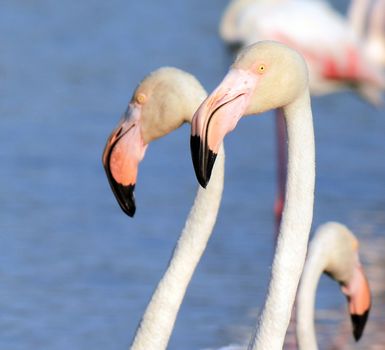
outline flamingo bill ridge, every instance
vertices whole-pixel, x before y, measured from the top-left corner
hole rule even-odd
[[[196,176],[201,186],[205,188],[210,180],[211,174],[219,148],[226,134],[232,131],[236,126],[241,117],[245,114],[246,109],[257,84],[258,77],[245,70],[237,68],[232,68],[215,91],[203,102],[195,113],[193,118],[190,145],[192,159]]]

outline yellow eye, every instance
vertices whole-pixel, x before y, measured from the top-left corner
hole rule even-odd
[[[144,104],[146,100],[146,95],[142,93],[138,93],[135,98],[136,102],[140,104]]]
[[[359,243],[358,240],[354,239],[352,242],[352,246],[354,251],[358,251],[359,247]]]
[[[262,74],[263,73],[265,72],[266,68],[267,67],[263,64],[260,64],[258,67],[258,73]]]

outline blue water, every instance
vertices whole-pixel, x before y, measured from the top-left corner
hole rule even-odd
[[[185,126],[173,134],[150,145],[140,171],[136,194],[138,210],[135,219],[130,219],[121,212],[110,190],[101,163],[101,154],[107,137],[123,112],[135,86],[148,72],[162,65],[171,65],[190,71],[210,90],[220,81],[232,59],[217,35],[217,25],[226,2],[222,0],[166,1],[94,1],[2,0],[0,7],[0,172],[0,350],[46,349],[127,349],[148,300],[167,263],[197,189],[189,153],[189,127]],[[177,321],[169,349],[192,350],[247,342],[265,293],[273,251],[274,145],[272,114],[257,118],[246,118],[226,140],[226,186],[221,210],[213,237],[192,281]],[[331,219],[343,222],[352,228],[361,239],[368,241],[385,237],[385,112],[369,106],[349,92],[313,100],[317,143],[317,182],[315,225]],[[321,309],[344,309],[344,300],[333,283],[323,279],[317,305]],[[348,3],[340,1],[337,5],[343,10]]]

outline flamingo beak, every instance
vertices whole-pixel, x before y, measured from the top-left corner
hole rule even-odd
[[[127,111],[123,116],[116,129],[111,134],[107,141],[102,158],[104,168],[112,190],[121,208],[128,216],[133,217],[136,210],[134,192],[139,162],[143,159],[147,145],[145,145],[141,134],[141,122],[140,124],[141,107],[134,104],[130,104]]]
[[[214,91],[200,106],[193,116],[191,134],[190,145],[193,164],[198,181],[202,187],[206,187],[210,179],[212,170],[219,148],[225,135],[234,129],[240,118],[244,115],[255,87],[257,79],[255,75],[245,70],[232,68],[221,83]]]
[[[367,321],[371,306],[371,295],[369,286],[368,281],[363,270],[361,265],[359,263],[354,269],[352,277],[348,284],[342,286],[342,292],[346,295],[353,328],[353,335],[356,341],[360,339],[362,335]]]

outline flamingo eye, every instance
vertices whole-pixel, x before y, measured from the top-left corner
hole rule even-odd
[[[141,93],[138,93],[135,98],[136,102],[139,104],[144,104],[147,98],[145,94]]]
[[[266,68],[267,67],[263,64],[261,64],[259,65],[257,70],[259,74],[263,74],[265,72]]]
[[[359,247],[359,242],[357,240],[353,240],[352,242],[352,246],[354,251],[358,251]]]

